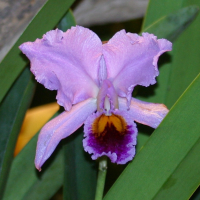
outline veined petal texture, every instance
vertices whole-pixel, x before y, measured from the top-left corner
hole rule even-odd
[[[67,137],[73,133],[75,131],[82,125],[89,115],[91,115],[97,109],[96,100],[96,99],[91,98],[77,104],[73,106],[71,110],[67,112],[67,111],[64,112],[57,117],[50,121],[42,128],[38,138],[37,147],[36,151],[35,164],[37,169],[40,170],[44,162],[48,159],[55,149],[58,144],[61,140],[62,139]]]
[[[72,105],[91,97],[96,97],[98,90],[98,76],[99,64],[102,53],[102,44],[98,36],[93,32],[86,28],[76,26],[65,32],[60,31],[62,30],[53,30],[46,33],[42,39],[38,39],[34,42],[27,42],[21,45],[20,48],[24,54],[28,57],[31,62],[31,70],[36,77],[37,81],[44,85],[47,88],[51,90],[57,90],[57,99],[59,104],[65,108],[65,110],[70,110]]]
[[[163,53],[172,49],[172,43],[164,39],[157,39],[157,37],[152,34],[147,33],[143,33],[142,36],[136,35],[138,34],[127,33],[123,30],[116,33],[107,43],[103,45],[103,53],[106,64],[107,65],[108,77],[113,83],[118,93],[122,97],[129,95],[129,100],[133,89],[136,85],[148,86],[156,83],[155,77],[158,76],[159,72],[157,66],[158,57]]]
[[[127,109],[127,100],[124,98],[119,98],[119,109],[122,110],[127,110],[128,114],[129,113],[133,120],[137,122],[142,124],[147,125],[153,128],[157,128],[163,119],[167,114],[169,110],[167,108],[164,104],[155,103],[151,103],[138,100],[134,98],[131,99],[131,103],[129,109]]]

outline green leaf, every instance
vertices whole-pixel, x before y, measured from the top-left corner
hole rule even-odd
[[[39,200],[48,199],[60,188],[63,183],[64,167],[62,150],[60,144],[59,146],[50,158],[45,164],[41,172],[38,172],[35,167],[34,162],[35,152],[38,135],[37,133],[30,141],[14,159],[8,179],[5,194],[3,200],[31,200],[35,199]],[[61,112],[57,112],[54,116],[55,117]]]
[[[158,192],[154,198],[154,200],[158,200],[162,199],[163,200],[168,200],[169,198],[169,194],[171,199],[189,199],[189,198],[194,191],[198,186],[200,182],[199,174],[200,170],[199,151],[200,153],[200,139],[197,140],[197,141],[185,157],[184,159],[179,165],[169,178],[164,184],[163,186]]]
[[[0,102],[1,102],[6,93],[9,89],[15,80],[24,68],[25,66],[28,62],[28,60],[23,57],[21,52],[18,48],[18,46],[25,42],[29,41],[33,41],[37,38],[41,38],[43,34],[52,29],[56,26],[61,18],[66,12],[69,8],[73,2],[75,0],[48,0],[30,23],[18,40],[5,57],[0,64],[0,85],[1,89],[0,98]]]
[[[65,145],[63,149],[64,150],[65,166],[64,187],[63,189],[64,193],[63,199],[66,200],[93,200],[95,195],[96,181],[97,177],[97,167],[95,163],[91,158],[91,156],[84,151],[82,142],[83,138],[83,132],[80,130],[74,133],[70,137],[65,139]]]
[[[166,200],[170,194],[170,199],[188,199],[197,187],[200,181],[199,172],[200,174],[200,162],[197,156],[200,152],[199,144],[200,136],[199,132],[200,126],[198,122],[200,109],[199,105],[200,93],[200,75],[199,75],[180,98],[160,125],[154,132],[148,141],[136,156],[134,160],[130,163],[111,189],[104,199],[127,199],[148,200],[156,198],[156,195],[162,194],[162,190],[167,189],[175,192],[173,193],[167,193]],[[179,184],[181,180],[187,180],[188,181],[181,182],[181,188]],[[175,196],[180,198],[172,198]]]
[[[192,6],[190,6],[180,9],[177,11],[173,13],[168,14],[168,15],[161,18],[157,21],[152,24],[143,30],[143,32],[147,32],[155,34],[158,38],[164,38],[170,40],[171,42],[175,40],[187,27],[195,18],[197,15],[199,11],[199,7],[194,5]]]
[[[179,0],[173,1],[167,0],[169,1],[161,0],[150,0],[149,3],[145,17],[143,22],[143,26],[142,28],[143,30],[147,27],[154,23],[156,21],[164,16],[165,16],[173,12],[174,12],[182,7],[182,5],[185,0]]]
[[[26,68],[16,81],[2,102],[0,106],[0,131],[1,129],[0,136],[0,192],[0,199],[1,199],[7,179],[8,173],[10,169],[11,163],[13,159],[14,150],[18,134],[20,130],[23,120],[26,111],[29,105],[32,98],[33,93],[35,84],[35,81],[31,78],[33,78],[28,68]]]
[[[62,19],[58,25],[58,28],[63,31],[65,32],[66,31],[72,27],[70,26],[75,26],[76,24],[76,23],[75,19],[71,10],[70,9],[67,13]]]
[[[199,200],[200,198],[200,186],[195,192],[190,199],[191,200]]]
[[[199,62],[200,64],[200,15],[198,15],[194,22],[185,30],[177,40],[173,48],[173,55],[172,59],[173,61],[171,67],[171,74],[169,80],[168,88],[166,96],[166,100],[165,102],[168,107],[171,107],[183,92],[190,83],[196,76],[200,71]],[[185,1],[184,5],[182,6],[187,6],[191,4],[195,4],[199,6],[200,6],[200,1],[196,0],[192,0],[194,1]]]

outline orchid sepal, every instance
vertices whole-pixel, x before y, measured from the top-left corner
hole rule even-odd
[[[69,111],[65,111],[61,114],[47,123],[41,130],[38,139],[36,153],[35,161],[35,165],[38,170],[41,170],[41,167],[44,163],[50,156],[53,152],[61,140],[69,136],[81,126],[82,126],[84,122],[90,114],[95,113],[93,112],[97,109],[96,104],[96,99],[92,98],[90,98],[73,106],[71,110]]]

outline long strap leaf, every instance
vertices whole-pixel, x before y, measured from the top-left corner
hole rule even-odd
[[[31,101],[34,89],[35,83],[31,74],[30,69],[26,68],[16,81],[4,99],[0,106],[0,153],[1,151],[0,158],[0,200],[3,194],[4,188],[6,184],[8,173],[10,169],[11,163],[13,159],[15,145],[16,143],[17,137],[21,127],[25,113]]]

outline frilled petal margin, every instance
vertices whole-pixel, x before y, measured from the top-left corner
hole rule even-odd
[[[158,57],[163,53],[172,49],[172,43],[164,39],[157,39],[157,37],[152,34],[147,33],[143,33],[142,36],[136,35],[138,34],[127,33],[123,30],[116,33],[107,43],[103,45],[103,53],[108,72],[108,79],[112,81],[115,88],[119,96],[124,97],[128,97],[129,101],[131,99],[131,95],[133,88],[137,85],[148,86],[156,83],[155,77],[158,76],[159,72],[157,66]]]
[[[50,156],[60,141],[62,139],[70,135],[75,131],[82,125],[89,115],[91,115],[97,108],[96,103],[96,99],[90,98],[73,106],[71,110],[68,112],[64,112],[57,117],[47,123],[42,129],[39,135],[37,145],[35,161],[35,165],[38,170],[41,170],[41,167],[43,164]]]
[[[119,106],[120,110],[125,110],[131,115],[132,119],[133,120],[142,124],[147,125],[153,128],[157,128],[163,119],[167,114],[169,110],[167,108],[164,104],[154,103],[150,103],[141,101],[134,98],[131,99],[131,103],[129,109],[127,107],[127,102],[126,98],[119,98]]]
[[[136,125],[131,118],[126,112],[118,110],[113,111],[111,116],[104,116],[102,118],[103,113],[97,112],[88,117],[85,123],[84,130],[84,135],[85,139],[83,141],[83,146],[86,152],[93,154],[92,159],[94,160],[101,156],[105,155],[109,157],[113,163],[124,164],[133,159],[135,152],[136,139],[137,135],[137,130]],[[96,133],[94,125],[101,131],[98,133]],[[111,117],[110,122],[106,121],[106,117]],[[123,128],[124,130],[119,131]],[[124,127],[119,127],[122,125]]]
[[[70,28],[67,32],[63,32],[60,30],[53,30],[46,33],[42,39],[38,39],[34,42],[28,42],[24,43],[18,48],[28,57],[31,62],[31,70],[35,76],[37,81],[42,84],[47,88],[51,90],[58,90],[57,97],[56,96],[59,105],[64,106],[65,110],[69,111],[72,105],[92,97],[96,97],[98,90],[98,76],[99,64],[102,54],[102,43],[98,36],[93,32],[86,28],[78,26]]]

